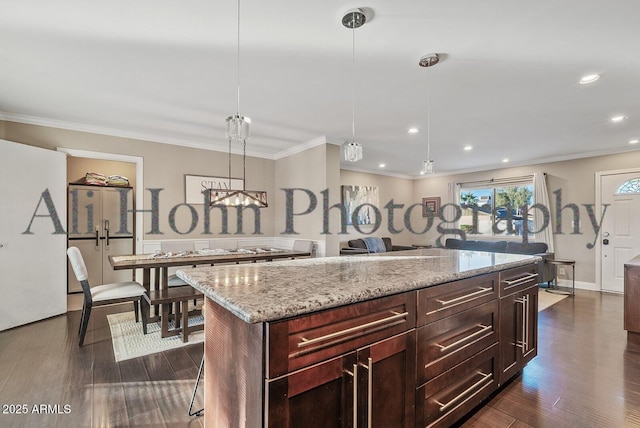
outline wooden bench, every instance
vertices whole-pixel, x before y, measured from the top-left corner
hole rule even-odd
[[[144,295],[145,306],[143,304],[143,330],[145,335],[147,332],[147,328],[145,320],[148,318],[148,313],[150,306],[161,305],[162,309],[161,314],[161,338],[171,337],[182,334],[182,342],[188,342],[188,335],[192,332],[203,330],[205,325],[201,324],[189,327],[188,322],[189,315],[188,306],[188,302],[195,299],[204,298],[203,294],[189,285],[185,286],[172,287],[165,290],[151,290]],[[169,320],[171,316],[175,322],[175,328],[169,330]],[[169,313],[173,305],[174,307],[173,316]]]

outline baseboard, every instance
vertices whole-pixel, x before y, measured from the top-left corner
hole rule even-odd
[[[593,291],[600,291],[600,290],[595,283],[580,281],[575,281],[575,288],[578,289]],[[561,287],[566,288],[566,287],[571,288],[573,282],[569,279],[559,279],[557,284]]]

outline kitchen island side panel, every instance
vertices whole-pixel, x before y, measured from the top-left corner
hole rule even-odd
[[[264,331],[262,323],[252,324],[243,321],[210,299],[205,298],[205,377],[204,418],[206,427],[241,427],[248,428],[261,427],[263,416],[263,355]]]

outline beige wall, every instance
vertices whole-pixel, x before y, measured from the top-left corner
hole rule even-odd
[[[176,205],[184,203],[184,175],[188,174],[224,177],[228,175],[228,153],[183,147],[138,140],[10,122],[5,122],[5,140],[56,150],[57,147],[143,157],[144,159],[144,189],[160,188],[158,209],[159,217],[159,230],[163,234],[151,234],[151,213],[143,214],[143,228],[146,239],[171,239],[183,237],[190,238],[221,236],[221,217],[218,208],[211,211],[211,235],[204,235],[203,213],[204,205],[194,205],[198,215],[198,222],[192,233],[184,234],[191,226],[192,216],[186,207],[182,207],[177,210],[175,226],[179,233],[171,229],[169,222],[169,213]],[[247,157],[247,190],[266,190],[271,199],[274,192],[274,161],[266,159]],[[261,233],[267,236],[274,236],[274,209],[271,203],[269,207],[261,210]],[[232,155],[232,177],[242,177],[242,156]],[[254,234],[254,219],[252,213],[247,212],[244,221],[244,235]],[[236,216],[234,210],[229,212],[229,234],[222,237],[236,236]],[[144,209],[151,209],[150,192],[145,190],[144,199]]]
[[[319,204],[311,215],[295,217],[294,224],[298,237],[325,241],[328,255],[337,254],[339,243],[359,235],[352,227],[348,229],[349,236],[339,235],[339,214],[337,210],[330,211],[330,235],[322,234],[323,213],[321,191],[329,189],[330,205],[340,202],[340,185],[356,185],[377,186],[380,190],[381,208],[392,198],[396,204],[404,204],[404,208],[395,212],[395,227],[405,231],[391,237],[396,244],[433,244],[438,236],[434,226],[426,234],[414,235],[405,229],[402,219],[405,209],[425,197],[440,196],[443,204],[447,203],[447,187],[449,182],[462,182],[525,175],[538,171],[546,172],[551,201],[552,219],[556,212],[554,191],[561,190],[564,205],[574,203],[581,207],[581,235],[571,235],[571,217],[568,211],[563,218],[564,234],[555,235],[555,248],[557,256],[576,260],[576,277],[578,281],[595,282],[595,250],[586,248],[586,244],[594,242],[595,235],[583,204],[595,204],[595,172],[640,167],[640,151],[605,156],[472,173],[441,176],[412,180],[344,170],[340,170],[340,147],[332,145],[322,145],[276,161],[248,157],[247,162],[247,187],[269,192],[269,208],[261,210],[261,232],[268,237],[285,232],[285,195],[281,188],[303,187],[313,191]],[[144,157],[144,188],[163,188],[160,193],[159,214],[161,235],[150,235],[150,214],[144,213],[145,239],[213,237],[220,236],[221,229],[220,216],[216,209],[212,213],[212,235],[203,235],[202,205],[196,206],[200,221],[192,233],[183,236],[169,228],[169,210],[184,202],[184,174],[227,176],[227,153],[181,147],[123,138],[0,121],[0,136],[7,140],[52,149],[59,147]],[[185,231],[191,223],[191,217],[184,208],[178,211],[176,225],[179,231]],[[415,209],[411,218],[413,228],[420,231],[425,225],[421,212]],[[307,207],[308,202],[300,192],[296,193],[294,212],[299,212]],[[232,176],[239,178],[242,174],[241,157],[234,154]],[[244,234],[253,234],[253,215],[249,213],[245,219]],[[386,210],[382,209],[383,217],[382,226],[375,236],[388,236]],[[229,212],[229,237],[234,236],[236,220],[235,213]],[[150,196],[147,190],[144,196],[146,209],[150,209]]]
[[[329,228],[330,234],[323,234],[323,191],[328,189],[329,201],[330,206],[340,202],[338,178],[340,174],[339,163],[339,146],[324,144],[306,150],[276,161],[275,173],[276,191],[275,231],[283,236],[296,237],[317,240],[325,243],[325,254],[329,256],[339,254],[338,240],[334,235],[340,230],[339,225],[340,217],[338,212],[331,214]],[[293,209],[287,215],[287,194],[283,189],[303,189],[307,190],[292,190]],[[307,214],[300,214],[310,209],[314,197],[316,202],[315,208]],[[287,228],[287,217],[292,219],[292,224]],[[295,230],[296,234],[284,234]],[[311,192],[313,196],[309,196],[306,191]]]
[[[371,233],[372,226],[360,226],[364,234],[359,233],[352,225],[348,227],[349,236],[343,236],[341,240],[343,243],[348,240],[367,235],[392,238],[392,242],[397,245],[411,245],[421,241],[421,236],[413,234],[405,227],[403,217],[407,208],[421,200],[414,198],[414,180],[386,176],[346,170],[342,170],[340,174],[340,185],[372,186],[378,187],[380,199],[379,209],[382,215],[380,228],[376,232]],[[388,211],[383,207],[393,199],[393,204],[404,204],[403,208],[395,209],[393,213],[393,225],[396,230],[402,230],[399,234],[391,234],[388,225]],[[414,229],[419,230],[422,220],[413,221],[411,225]],[[419,208],[413,211],[420,212]]]
[[[546,172],[551,209],[551,217],[553,223],[557,210],[554,192],[561,191],[563,207],[569,203],[577,204],[580,208],[581,235],[572,234],[571,222],[573,218],[571,210],[562,211],[562,234],[554,234],[554,242],[556,257],[576,260],[576,280],[592,283],[596,283],[595,270],[595,249],[588,249],[586,245],[594,242],[595,234],[585,208],[583,204],[595,204],[595,173],[599,172],[633,168],[640,168],[640,150],[626,153],[542,164],[473,173],[428,178],[416,180],[414,194],[416,198],[424,196],[441,196],[444,205],[447,201],[447,186],[449,182],[466,182],[494,178],[513,177],[531,174],[537,171]],[[433,229],[423,237],[425,243],[433,243],[438,235]]]

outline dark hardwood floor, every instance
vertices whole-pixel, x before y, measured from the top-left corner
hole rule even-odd
[[[623,328],[623,296],[577,290],[575,298],[569,297],[539,313],[539,333],[538,354],[512,382],[508,384],[481,406],[461,425],[466,428],[491,427],[573,427],[588,428],[640,427],[640,349],[627,345],[626,332]]]
[[[27,414],[20,415],[0,413],[0,427],[185,427],[202,427],[202,419],[187,416],[187,407],[203,349],[202,343],[115,364],[106,313],[131,310],[128,304],[93,310],[84,348],[77,348],[78,311],[0,333],[0,405],[4,406],[27,404]],[[579,290],[574,298],[569,297],[539,314],[539,354],[517,377],[484,403],[460,425],[464,427],[640,427],[640,349],[627,348],[626,333],[623,329],[623,297]],[[33,405],[48,405],[51,412],[58,404],[60,414],[33,413]],[[202,401],[201,387],[196,405]],[[64,405],[71,406],[66,415]]]
[[[116,363],[115,361],[106,314],[131,310],[131,303],[93,309],[83,348],[78,348],[77,343],[80,312],[73,312],[0,333],[0,403],[3,411],[11,410],[14,414],[0,413],[0,427],[170,427],[203,427],[202,419],[188,416],[187,409],[203,350],[202,343]],[[16,414],[14,409],[4,409],[5,405],[27,405],[27,414]],[[51,405],[52,414],[34,413],[34,406]],[[195,406],[202,405],[203,393],[200,387]],[[64,405],[70,405],[70,411],[65,414]]]

